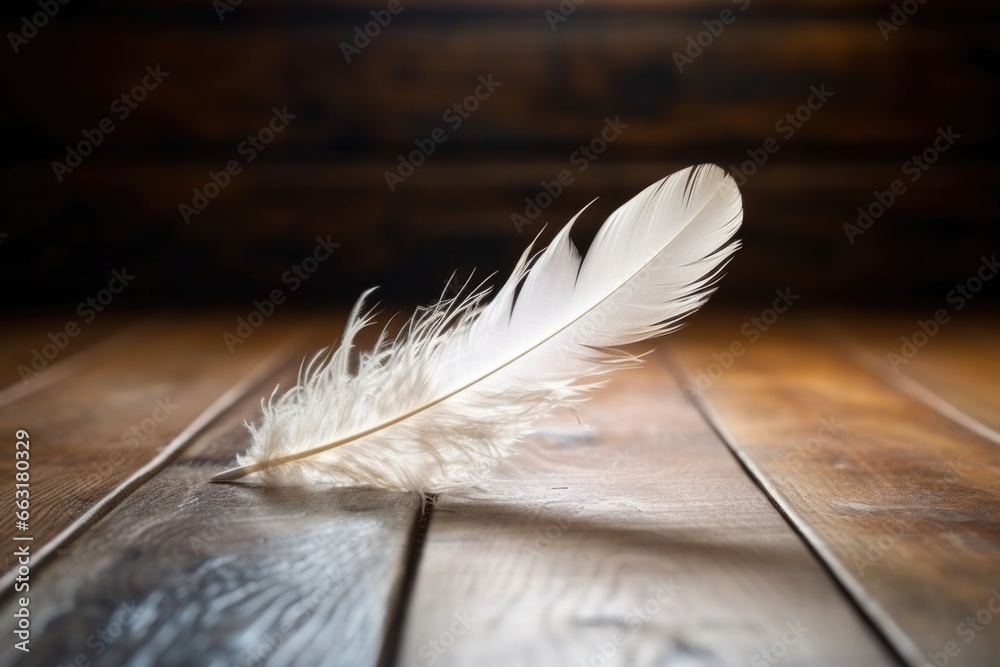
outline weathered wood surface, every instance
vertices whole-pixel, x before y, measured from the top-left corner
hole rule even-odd
[[[963,141],[953,150],[968,154],[975,142],[998,139],[989,104],[997,101],[988,69],[969,66],[966,53],[956,49],[949,31],[913,23],[886,42],[874,21],[755,21],[737,11],[735,22],[699,56],[679,68],[673,54],[684,55],[688,41],[706,30],[701,17],[574,17],[571,29],[550,31],[540,11],[537,21],[465,19],[462,28],[403,22],[381,32],[371,46],[346,63],[340,43],[351,40],[358,19],[323,24],[223,29],[213,20],[166,29],[152,22],[127,30],[57,22],[45,34],[82,57],[51,73],[60,80],[8,110],[11,122],[37,132],[37,141],[61,145],[107,116],[120,125],[89,164],[138,150],[162,150],[169,136],[172,148],[211,149],[224,165],[247,135],[267,126],[276,106],[294,116],[264,152],[269,161],[279,154],[323,157],[330,148],[349,155],[364,147],[394,165],[397,153],[413,151],[414,143],[440,126],[449,138],[432,157],[511,153],[515,147],[536,158],[542,149],[565,151],[598,136],[608,115],[628,125],[613,141],[616,155],[654,158],[668,145],[674,154],[724,145],[742,157],[770,135],[781,145],[781,154],[809,158],[812,146],[823,145],[827,156],[853,157],[846,147],[875,145],[899,149],[900,164],[934,138],[940,125],[956,124]],[[137,111],[119,122],[108,104],[143,79],[145,67],[158,65],[168,74]],[[993,21],[966,26],[966,37],[987,50],[999,30]],[[37,68],[10,68],[11,84],[23,90]],[[106,62],[85,48],[99,39],[117,58]],[[480,98],[463,114],[444,114],[478,89]],[[812,97],[806,121],[778,123]],[[640,94],[622,95],[621,83],[631,80],[647,86]],[[963,101],[981,103],[956,117],[944,113]],[[933,101],[898,114],[898,106],[913,98]],[[947,110],[936,97],[945,82],[951,96]],[[75,99],[72,114],[56,104],[69,94]],[[226,78],[205,62],[225,63]],[[495,82],[484,89],[479,77]]]
[[[93,164],[60,186],[61,197],[85,201],[95,192],[114,191],[120,195],[108,201],[103,226],[117,240],[134,236],[136,215],[169,240],[160,248],[138,251],[140,257],[169,253],[206,255],[213,246],[227,248],[199,267],[225,274],[224,285],[252,286],[266,276],[267,290],[280,282],[290,254],[296,263],[309,253],[319,235],[342,245],[294,297],[301,303],[318,295],[353,297],[376,283],[392,298],[434,299],[452,271],[509,272],[525,244],[548,223],[548,236],[596,196],[601,196],[575,226],[580,238],[593,234],[605,216],[647,184],[691,163],[657,161],[623,161],[610,154],[580,172],[569,162],[569,151],[552,161],[480,161],[475,164],[432,159],[390,197],[382,175],[395,161],[341,161],[319,164],[259,160],[245,170],[186,229],[182,239],[171,236],[182,220],[177,207],[218,163],[214,160],[164,164]],[[742,186],[749,223],[741,234],[749,252],[736,256],[724,294],[734,297],[759,297],[762,287],[790,283],[816,297],[877,289],[896,295],[970,272],[976,266],[968,261],[993,242],[993,221],[1000,216],[1000,199],[982,194],[990,185],[990,169],[943,161],[893,206],[892,214],[849,243],[842,225],[858,218],[856,207],[871,200],[871,183],[889,183],[900,176],[900,162],[886,161],[854,166],[840,161],[823,164],[773,160]],[[563,170],[572,170],[574,180],[553,204],[519,227],[511,216],[525,216],[526,199],[534,199]],[[957,217],[975,221],[962,236],[940,238],[929,248],[923,237],[929,226]],[[44,244],[49,231],[40,221],[45,211],[35,208],[24,215],[40,224],[23,238],[26,243]],[[713,147],[692,160],[714,160],[727,167],[747,158],[742,152],[728,154]],[[153,261],[143,277],[152,284],[172,283],[176,272]],[[920,270],[886,270],[886,253],[907,255]],[[350,218],[352,224],[330,227],[337,216]],[[26,178],[23,170],[2,172],[14,180]],[[234,235],[227,222],[239,219],[242,232]],[[295,221],[290,227],[274,227],[277,220]],[[843,252],[850,251],[850,270],[845,270]],[[789,229],[788,218],[805,221]],[[37,164],[39,179],[49,166]],[[202,285],[198,283],[191,298],[198,298]],[[784,244],[794,241],[795,253]]]
[[[190,437],[241,396],[266,373],[291,356],[290,340],[300,331],[300,322],[282,323],[279,316],[267,322],[230,355],[221,335],[235,327],[235,318],[212,317],[179,321],[164,318],[150,326],[131,329],[127,337],[115,339],[116,351],[56,383],[0,407],[0,431],[10,434],[25,428],[30,434],[30,529],[18,532],[12,520],[0,527],[0,541],[10,543],[14,534],[31,536],[36,563],[128,491]],[[13,455],[0,459],[0,477],[14,481],[15,461]],[[4,585],[11,579],[12,555],[4,553]]]
[[[578,13],[585,14],[593,10],[597,13],[623,9],[656,15],[681,12],[710,12],[743,4],[725,0],[674,0],[668,4],[655,0],[587,0],[586,6],[578,5]],[[754,7],[769,10],[787,11],[792,10],[820,10],[827,12],[868,10],[884,14],[886,4],[881,0],[755,0]],[[319,16],[352,12],[364,15],[372,9],[372,4],[364,0],[341,0],[335,5],[319,0],[296,0],[289,2],[278,0],[263,0],[251,6],[241,6],[240,11],[252,11],[256,8],[264,8],[269,16],[276,10],[302,11],[311,9],[319,11]],[[511,10],[536,18],[546,10],[533,0],[485,0],[475,6],[489,10]],[[413,5],[400,1],[406,12],[418,14],[467,9],[469,5],[462,0],[431,0]],[[971,11],[986,12],[998,9],[990,0],[957,0],[946,7],[937,8],[946,14]],[[145,6],[162,6],[166,8],[205,9],[197,0],[146,0]],[[99,5],[110,9],[133,8],[126,0],[103,0]],[[557,11],[559,4],[550,6]]]
[[[301,298],[349,300],[361,289],[378,282],[408,301],[432,299],[443,278],[425,276],[428,252],[445,253],[443,274],[462,261],[490,269],[507,269],[524,244],[510,220],[566,169],[576,180],[541,216],[560,223],[597,195],[615,204],[678,167],[710,161],[751,174],[747,184],[747,246],[761,249],[753,268],[738,257],[726,292],[740,297],[788,280],[835,298],[922,295],[954,276],[960,258],[985,245],[1000,211],[993,175],[998,142],[996,69],[1000,6],[981,0],[925,3],[886,41],[878,25],[900,4],[873,0],[772,0],[699,2],[584,2],[554,31],[545,13],[560,7],[491,1],[474,9],[457,2],[402,3],[403,10],[348,64],[341,50],[384,4],[297,2],[240,3],[220,22],[212,2],[113,1],[62,10],[23,50],[0,65],[14,101],[4,109],[9,225],[1,270],[34,277],[33,292],[57,302],[75,299],[61,275],[96,282],[105,268],[91,257],[125,257],[143,272],[136,299],[204,299],[204,284],[233,299],[264,291],[319,233],[346,245]],[[853,244],[842,231],[899,178],[907,191]],[[178,212],[232,159],[243,169],[189,225]],[[116,126],[71,174],[58,181],[52,167],[106,117]],[[285,106],[296,118],[249,164],[237,147]],[[448,136],[402,185],[390,191],[384,179],[438,127]],[[158,64],[171,74],[125,119],[109,107]],[[491,75],[503,84],[457,127],[442,116],[474,92],[478,77]],[[594,161],[574,152],[598,138],[607,117],[629,125]],[[676,62],[725,10],[737,17],[688,64]],[[931,147],[941,130],[951,127],[961,137],[940,156]],[[902,172],[913,156],[931,149],[931,170]],[[834,94],[818,109],[803,108],[815,85]],[[23,15],[13,6],[5,11],[15,28]],[[27,292],[11,296],[15,303],[31,304]],[[770,138],[779,144],[773,154],[762,148]],[[180,270],[181,257],[197,271]]]
[[[83,317],[78,316],[72,309],[59,313],[48,313],[5,318],[0,329],[0,405],[59,381],[92,363],[96,363],[115,347],[114,336],[123,334],[130,326],[139,326],[142,318],[126,315],[116,316],[112,314],[92,317],[85,307]]]
[[[549,425],[547,435],[531,437],[512,461],[478,488],[461,496],[442,494],[435,505],[406,618],[405,634],[396,665],[658,665],[671,664],[726,665],[769,664],[762,652],[769,651],[786,665],[885,665],[898,664],[776,510],[757,489],[655,358],[645,369],[616,376],[608,388],[580,408],[578,417],[591,429],[586,435],[572,416]]]
[[[209,484],[211,475],[224,469],[248,442],[242,421],[258,414],[260,396],[268,394],[278,380],[285,387],[295,380],[293,371],[263,382],[199,436],[179,459],[137,490],[32,579],[33,642],[30,657],[4,645],[0,663],[13,665],[70,664],[80,656],[96,665],[230,666],[271,665],[361,666],[378,664],[394,622],[421,504],[414,495],[352,489],[266,489],[243,485]],[[4,609],[2,625],[8,635],[14,617]]]
[[[669,347],[695,397],[750,472],[826,562],[869,617],[913,667],[944,658],[962,665],[994,665],[1000,652],[1000,633],[986,621],[1000,611],[1000,447],[964,428],[851,361],[844,351],[810,334],[816,330],[782,319],[763,330],[751,321],[731,318],[690,329],[675,336]],[[969,368],[971,385],[985,387],[984,368]]]
[[[1000,320],[989,316],[976,304],[976,312],[951,312],[947,309],[922,311],[911,318],[874,319],[848,318],[844,323],[825,318],[820,325],[838,336],[840,342],[849,346],[847,351],[891,384],[971,430],[1000,444],[1000,334]]]
[[[270,321],[231,358],[221,342],[221,324],[197,318],[134,333],[118,355],[103,359],[0,409],[3,428],[13,433],[14,420],[33,433],[33,527],[93,513],[43,564],[34,564],[31,581],[33,650],[27,657],[8,644],[0,648],[0,665],[70,664],[80,656],[96,665],[353,665],[666,664],[899,665],[901,657],[916,667],[948,657],[955,665],[992,667],[1000,650],[992,622],[1000,607],[1000,448],[916,399],[885,372],[860,358],[891,344],[911,320],[835,318],[839,328],[784,317],[751,339],[742,317],[698,317],[641,370],[620,375],[577,412],[586,429],[571,415],[543,425],[516,456],[473,490],[438,497],[425,535],[420,501],[409,495],[353,489],[272,489],[206,483],[246,446],[245,419],[253,419],[276,381],[288,387],[305,348],[316,349],[340,333],[337,322]],[[986,419],[994,395],[973,400],[995,382],[992,319],[972,316],[943,328],[907,365],[907,379]],[[148,439],[158,444],[122,461],[115,488],[93,488],[83,470],[116,448],[140,406],[176,388],[200,399],[228,381],[228,398],[207,410],[176,411]],[[6,585],[0,607],[0,632],[12,636],[14,599]],[[152,462],[147,474],[123,484],[130,473]],[[170,461],[156,453],[162,446],[176,450]],[[201,374],[208,359],[217,379]],[[743,353],[725,357],[739,341]]]

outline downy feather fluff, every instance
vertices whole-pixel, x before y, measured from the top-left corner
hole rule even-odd
[[[418,309],[393,340],[384,331],[371,351],[354,351],[356,335],[374,320],[362,294],[348,319],[340,345],[333,351],[318,354],[302,367],[298,386],[262,401],[263,413],[257,425],[248,425],[253,443],[237,460],[240,467],[212,478],[224,482],[252,474],[249,479],[267,484],[322,483],[435,493],[472,483],[509,452],[537,420],[557,408],[573,406],[606,381],[608,372],[642,363],[637,357],[615,348],[670,332],[707,300],[722,269],[739,244],[731,240],[742,222],[742,199],[734,180],[715,164],[686,168],[653,184],[615,211],[602,226],[584,258],[568,236],[579,212],[541,253],[526,249],[508,279],[489,302],[486,288]]]

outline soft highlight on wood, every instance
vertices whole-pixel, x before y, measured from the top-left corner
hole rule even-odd
[[[755,309],[698,315],[641,368],[614,376],[605,393],[539,425],[518,451],[472,488],[431,497],[332,485],[275,488],[207,483],[248,441],[242,422],[259,416],[261,394],[294,384],[301,355],[337,337],[343,318],[270,320],[244,362],[209,350],[221,337],[208,320],[196,318],[129,332],[129,342],[1,409],[49,450],[31,462],[45,492],[32,497],[32,520],[78,517],[76,531],[48,539],[49,557],[31,562],[32,653],[0,648],[0,665],[73,664],[81,656],[94,664],[371,666],[555,664],[757,664],[913,667],[948,656],[964,667],[993,667],[998,650],[987,616],[1000,606],[994,563],[1000,558],[1000,453],[996,445],[862,359],[912,330],[912,317],[859,318],[848,314],[800,325],[793,310],[775,319]],[[911,358],[907,377],[977,422],[988,422],[992,360],[975,360],[996,341],[990,318],[967,311]],[[91,493],[79,466],[117,451],[120,419],[168,381],[178,396],[220,393],[199,414],[185,412],[174,441],[128,463],[131,481]],[[0,630],[13,637],[19,600],[9,585],[0,601]],[[79,419],[42,421],[44,405]],[[55,505],[48,480],[58,472],[64,492]],[[77,427],[89,434],[90,450],[78,453]],[[218,370],[210,380],[204,362]]]
[[[29,522],[33,553],[48,554],[50,541],[72,537],[66,532],[82,519],[90,520],[93,507],[102,506],[107,495],[123,493],[121,486],[165,450],[185,444],[174,441],[207,411],[219,409],[219,398],[225,396],[295,335],[301,322],[290,325],[274,322],[262,329],[239,352],[229,355],[221,335],[232,323],[217,317],[177,322],[163,319],[127,330],[110,354],[93,345],[79,355],[102,353],[100,359],[56,383],[0,407],[0,427],[5,433],[27,428],[35,444],[31,451],[31,496],[32,518]],[[13,481],[16,464],[12,456],[0,460],[0,476]],[[12,579],[15,560],[12,553],[4,554],[4,583]],[[16,532],[12,521],[0,528],[0,539],[9,543]]]
[[[671,664],[744,665],[766,660],[761,653],[787,636],[782,664],[891,666],[898,664],[832,579],[739,466],[655,357],[640,369],[617,375],[606,388],[576,412],[545,424],[502,469],[472,492],[442,495],[436,503],[408,612],[405,636],[395,665],[425,664],[433,656],[435,665],[577,665],[602,664],[653,665]]]
[[[279,374],[269,376],[190,444],[184,453],[62,552],[33,582],[32,622],[36,640],[27,656],[5,644],[0,652],[0,663],[7,665],[72,664],[82,656],[92,664],[154,664],[163,666],[280,664],[349,667],[378,664],[400,600],[421,503],[411,495],[353,489],[329,490],[325,493],[206,485],[203,478],[245,445],[246,435],[242,420],[260,409],[256,392],[276,382],[294,383],[294,366],[288,363]],[[14,623],[12,599],[5,604],[1,625],[8,634]]]
[[[741,333],[740,319],[717,320],[703,330],[680,333],[668,348],[682,371],[682,381],[713,424],[723,432],[737,456],[837,576],[868,616],[913,667],[922,667],[932,654],[961,655],[962,664],[989,665],[1000,652],[1000,636],[990,628],[975,630],[977,613],[1000,611],[996,564],[1000,559],[1000,450],[996,443],[969,430],[904,392],[856,361],[850,350],[830,344],[821,325],[803,323],[788,315],[751,341]],[[885,319],[879,335],[890,339],[894,332],[913,332],[913,321],[908,318]],[[972,387],[996,384],[984,373],[988,363],[967,379]],[[732,355],[733,343],[742,343],[742,352]],[[933,354],[947,355],[947,344]]]

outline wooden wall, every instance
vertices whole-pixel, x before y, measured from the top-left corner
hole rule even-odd
[[[816,303],[941,297],[996,250],[1000,10],[994,2],[928,0],[885,40],[877,21],[891,19],[893,4],[871,0],[741,0],[729,2],[587,0],[551,28],[559,2],[400,1],[401,12],[347,63],[341,45],[389,3],[245,0],[218,19],[219,1],[111,1],[65,6],[14,54],[8,33],[22,30],[21,17],[39,10],[34,2],[4,5],[3,181],[5,217],[0,257],[5,283],[24,285],[5,306],[76,301],[106,284],[110,269],[126,267],[137,276],[126,297],[138,302],[251,301],[282,285],[283,272],[312,252],[317,235],[341,244],[295,297],[304,305],[325,298],[351,299],[366,285],[380,284],[389,298],[430,300],[453,269],[505,272],[526,241],[548,221],[548,232],[597,195],[601,199],[579,228],[584,241],[610,210],[656,178],[688,164],[712,161],[741,172],[746,208],[744,246],[723,286],[724,298],[747,298],[790,285]],[[439,126],[448,137],[415,173],[390,191],[384,174]],[[232,159],[241,163],[241,172],[187,225],[178,208]],[[116,127],[59,183],[51,165],[108,116]],[[852,244],[843,229],[899,178],[906,192]],[[286,109],[296,117],[249,165],[237,147],[269,122],[273,108]],[[521,234],[511,219],[565,169],[573,181]],[[157,65],[169,75],[122,120],[111,103]],[[904,164],[933,143],[942,127],[961,135],[915,183]],[[501,83],[457,128],[442,114],[474,92],[481,76]],[[627,125],[595,161],[583,161],[573,153],[600,135],[609,117]],[[714,22],[733,19],[681,72],[675,57]],[[779,121],[807,102],[814,86],[834,93],[797,128]],[[741,164],[765,146],[778,147],[751,176]]]

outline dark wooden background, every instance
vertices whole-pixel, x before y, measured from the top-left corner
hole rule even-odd
[[[612,208],[660,176],[697,161],[737,166],[773,135],[781,147],[745,184],[745,248],[733,264],[720,298],[752,298],[789,285],[815,304],[939,300],[997,249],[1000,7],[994,2],[929,0],[886,42],[876,24],[894,11],[887,0],[829,0],[724,2],[587,0],[553,31],[545,14],[560,3],[403,1],[404,10],[348,64],[339,46],[387,3],[244,0],[220,21],[210,0],[69,2],[16,55],[4,37],[2,114],[4,218],[0,254],[8,308],[77,302],[106,284],[110,269],[125,267],[137,277],[121,299],[146,305],[252,300],[282,285],[281,274],[311,251],[319,234],[342,245],[295,296],[297,305],[354,298],[360,288],[379,283],[389,299],[433,299],[452,270],[506,271],[532,234],[518,234],[510,217],[565,168],[576,179],[528,231],[557,226],[596,195],[602,198],[580,227],[583,242]],[[189,226],[177,208],[236,154],[239,142],[266,124],[274,107],[285,107],[297,117]],[[952,127],[961,139],[862,236],[849,243],[843,227],[898,177],[910,156],[930,146],[940,127]],[[158,65],[170,75],[60,184],[50,164],[107,116],[112,100],[142,80],[144,67]],[[413,176],[390,193],[383,175],[437,127],[446,127],[448,138]],[[681,74],[671,56],[728,8],[737,17]],[[503,83],[456,131],[442,122],[442,113],[472,92],[479,75]],[[584,173],[570,163],[570,154],[599,134],[608,116],[629,126]],[[774,125],[822,84],[835,95],[787,140]],[[20,1],[0,9],[5,36],[39,7]]]

